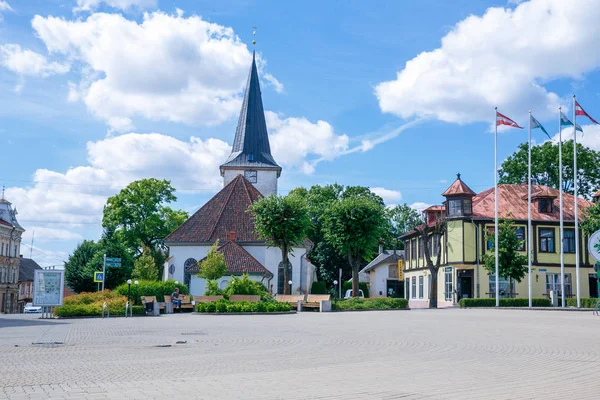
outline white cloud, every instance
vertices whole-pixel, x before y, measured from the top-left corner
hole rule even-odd
[[[110,7],[123,10],[127,10],[133,8],[144,9],[156,7],[157,0],[77,0],[77,5],[74,9],[75,12],[80,11],[88,11],[95,10],[103,3]]]
[[[21,254],[27,258],[31,257],[35,261],[42,267],[54,266],[58,269],[62,269],[64,263],[68,258],[68,253],[63,251],[54,251],[40,248],[34,245],[32,250],[31,244],[27,243],[21,243]]]
[[[267,124],[270,134],[270,143],[275,160],[284,166],[300,169],[307,174],[311,174],[319,162],[326,160],[330,161],[345,153],[348,149],[349,137],[345,135],[339,135],[335,133],[333,127],[327,122],[320,120],[315,123],[310,122],[305,118],[286,118],[268,110],[265,114]]]
[[[272,85],[277,93],[283,93],[285,89],[284,88],[283,84],[282,84],[272,75],[268,73],[264,73],[264,79]]]
[[[379,196],[383,199],[384,203],[388,204],[396,202],[402,199],[402,195],[400,191],[387,189],[386,188],[378,187],[377,187],[370,188],[371,191]]]
[[[0,11],[12,11],[12,9],[9,4],[5,1],[4,0],[0,0]],[[0,22],[3,21],[3,16],[0,12]]]
[[[251,60],[251,54],[231,28],[207,22],[198,16],[184,18],[179,10],[174,16],[160,12],[145,13],[140,23],[118,14],[95,13],[82,20],[69,21],[62,18],[34,16],[32,26],[51,54],[56,54],[83,65],[80,82],[70,83],[69,100],[83,101],[92,114],[105,121],[116,131],[129,131],[134,128],[133,119],[138,116],[151,120],[164,120],[189,124],[218,124],[238,114],[241,103],[241,97]]]
[[[422,202],[416,202],[411,204],[410,203],[409,207],[418,211],[420,212],[433,205],[428,203]]]
[[[516,119],[524,118],[528,109],[533,109],[538,119],[553,115],[560,100],[557,95],[543,86],[546,82],[561,78],[577,79],[600,66],[600,49],[597,45],[597,39],[600,35],[600,8],[595,0],[579,0],[576,6],[563,0],[534,0],[520,4],[515,8],[489,8],[483,16],[470,16],[460,22],[442,39],[440,48],[422,53],[407,62],[404,68],[397,73],[396,79],[378,84],[375,90],[382,111],[393,113],[403,118],[417,117],[432,118],[455,123],[467,123],[475,121],[490,121],[493,117],[493,107],[498,106],[500,111]]]
[[[59,228],[52,228],[40,226],[28,226],[27,230],[23,236],[23,242],[30,243],[33,238],[35,244],[39,242],[44,243],[56,241],[78,240],[83,239],[82,235],[73,231]]]
[[[46,77],[57,74],[63,74],[69,71],[70,67],[68,63],[50,62],[42,55],[27,49],[23,49],[17,44],[0,45],[0,64],[6,68],[23,76],[42,77]]]
[[[591,149],[596,151],[600,151],[600,125],[593,125],[583,125],[582,128],[585,133],[578,132],[577,138],[577,142]],[[562,138],[563,142],[573,139],[573,128],[563,128],[562,133]],[[558,144],[559,136],[557,132],[553,137],[553,141]],[[580,121],[578,119],[577,123],[580,125]]]

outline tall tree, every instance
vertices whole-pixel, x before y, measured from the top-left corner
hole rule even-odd
[[[532,147],[532,177],[537,184],[549,186],[558,189],[559,181],[559,169],[558,144],[547,141],[541,145]],[[600,185],[600,152],[593,150],[578,143],[577,147],[578,177],[578,194],[589,199]],[[514,153],[503,162],[500,171],[500,183],[520,183],[527,182],[528,168],[528,144],[523,142]],[[573,140],[563,142],[562,150],[563,154],[563,190],[568,193],[574,193],[573,170]]]
[[[374,254],[386,226],[385,209],[383,204],[368,196],[351,196],[333,202],[325,211],[323,218],[324,239],[340,252],[346,256],[352,271],[353,293],[355,297],[359,295],[359,271],[363,261],[369,260]]]
[[[600,203],[594,204],[585,211],[584,214],[583,220],[580,226],[583,232],[587,235],[591,235],[596,231],[600,230]]]
[[[91,262],[94,257],[99,250],[99,245],[92,240],[85,240],[77,245],[73,253],[69,255],[68,259],[64,266],[65,270],[65,284],[76,293],[96,291],[97,285],[93,280],[94,267]]]
[[[163,239],[185,221],[188,217],[188,213],[182,210],[174,210],[164,205],[176,201],[175,190],[168,180],[159,180],[152,178],[134,181],[116,195],[109,198],[104,208],[103,221],[103,226],[106,236],[122,243],[135,254],[142,255],[144,245],[148,248],[155,259],[156,264],[161,268],[164,260],[164,249]]]
[[[423,219],[420,213],[406,204],[398,205],[386,211],[390,222],[390,230],[391,236],[395,239],[404,234],[416,228],[423,223]],[[400,249],[403,249],[403,243],[399,242]]]
[[[132,273],[132,278],[143,280],[147,280],[154,281],[158,280],[159,276],[159,269],[154,259],[151,254],[150,249],[144,246],[143,254],[137,258],[134,262],[134,267]]]
[[[300,244],[306,238],[310,222],[306,201],[301,197],[293,194],[289,194],[285,197],[272,195],[268,197],[262,198],[250,206],[249,211],[253,214],[255,222],[255,230],[262,239],[266,240],[269,245],[280,248],[282,256],[282,264],[284,272],[284,294],[289,294],[289,285],[286,284],[290,279],[289,273],[290,269],[289,255],[293,250],[293,246]]]
[[[441,259],[442,239],[446,230],[447,224],[445,215],[439,215],[433,223],[422,225],[416,228],[422,241],[424,244],[424,256],[427,268],[430,274],[429,282],[429,308],[437,308],[438,280],[438,273],[441,266]],[[435,264],[432,260],[433,256],[435,259]]]
[[[499,255],[498,260],[498,266],[499,276],[504,278],[509,279],[509,293],[511,289],[511,280],[515,280],[519,283],[524,278],[528,270],[527,263],[527,256],[519,253],[519,249],[523,248],[524,241],[519,240],[512,220],[507,219],[499,224],[498,239],[498,251]],[[492,232],[487,238],[493,245],[483,256],[486,270],[491,274],[495,274],[495,236]]]

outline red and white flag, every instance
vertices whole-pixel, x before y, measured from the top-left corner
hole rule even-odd
[[[595,120],[588,114],[585,111],[576,100],[575,103],[575,114],[578,116],[585,116],[591,120],[594,124],[600,124]]]
[[[516,122],[502,114],[498,112],[496,112],[496,126],[503,125],[505,125],[521,129],[523,129],[523,127],[519,126]]]

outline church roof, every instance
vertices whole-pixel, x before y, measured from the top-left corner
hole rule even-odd
[[[272,157],[270,147],[262,101],[258,73],[254,53],[253,54],[253,59],[235,135],[231,153],[228,159],[221,166],[221,173],[229,167],[238,168],[238,167],[259,168],[269,168],[276,169],[280,172],[281,168]]]
[[[442,195],[443,196],[467,195],[475,196],[475,194],[461,179],[460,174],[457,174],[457,179],[453,183]]]
[[[270,277],[274,275],[246,250],[234,241],[230,240],[217,247],[217,251],[223,253],[227,267],[227,271],[226,275],[243,275],[241,274],[260,275]],[[200,270],[199,264],[205,259],[201,259],[200,262],[187,268],[185,271],[195,273]]]
[[[238,242],[263,242],[254,231],[254,223],[251,214],[246,211],[252,203],[264,196],[240,174],[226,186],[172,233],[165,238],[165,243],[213,243],[217,240],[226,241],[229,233],[235,232]]]

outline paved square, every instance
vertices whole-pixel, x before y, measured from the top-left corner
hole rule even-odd
[[[0,323],[0,398],[17,399],[408,399],[575,399],[595,398],[600,388],[600,334],[600,319],[589,312],[568,312],[452,309],[448,310],[425,310],[257,316],[172,315],[158,317],[40,321],[36,315],[1,316]]]

